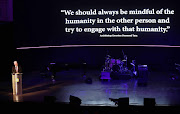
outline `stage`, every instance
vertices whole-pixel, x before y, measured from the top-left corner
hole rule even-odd
[[[180,96],[179,98],[180,90],[180,80],[178,79],[178,75],[176,75],[176,79],[172,79],[170,72],[165,72],[149,71],[148,80],[146,85],[138,85],[138,79],[134,78],[127,80],[100,80],[99,77],[101,73],[99,69],[92,69],[87,71],[85,76],[82,74],[84,73],[82,69],[69,69],[71,70],[58,72],[55,77],[56,81],[53,82],[49,76],[45,77],[41,75],[40,71],[27,72],[23,74],[23,95],[17,99],[22,102],[31,102],[38,103],[44,101],[44,96],[53,96],[56,98],[56,102],[69,103],[69,97],[70,95],[78,97],[82,100],[82,106],[118,106],[113,102],[108,99],[111,98],[117,99],[120,98],[129,97],[129,105],[143,106],[144,98],[155,98],[156,106],[173,106],[180,105]],[[0,98],[1,102],[13,102],[12,88],[11,81],[9,82],[4,82],[0,84]],[[85,79],[90,78],[92,79],[92,84],[85,83]]]

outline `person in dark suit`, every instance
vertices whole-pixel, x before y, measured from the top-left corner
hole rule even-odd
[[[12,73],[22,73],[22,69],[20,65],[19,66],[17,61],[14,61],[14,66],[12,68]]]

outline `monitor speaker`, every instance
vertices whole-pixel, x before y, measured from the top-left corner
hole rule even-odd
[[[125,107],[123,106],[129,106],[129,98],[127,97],[123,98],[119,98],[118,101],[118,107],[123,107],[121,106]]]
[[[144,106],[149,106],[147,107],[151,106],[155,106],[156,105],[155,98],[144,98]]]

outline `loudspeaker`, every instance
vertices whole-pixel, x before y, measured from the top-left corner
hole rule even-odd
[[[124,107],[129,106],[129,98],[127,97],[123,98],[119,98],[118,101],[118,107]]]
[[[100,80],[101,79],[111,79],[110,74],[110,72],[106,72],[102,71],[101,74]]]
[[[69,100],[70,100],[70,104],[75,105],[80,105],[82,100],[80,98],[70,95]]]
[[[139,78],[146,78],[147,80],[148,76],[148,69],[147,65],[138,65],[138,74]]]
[[[149,106],[147,107],[151,106],[155,106],[156,102],[155,103],[155,98],[144,98],[144,106]]]
[[[138,78],[139,76],[138,81],[138,86],[141,85],[142,85],[146,86],[147,85],[148,77],[148,69],[147,65],[138,65]]]

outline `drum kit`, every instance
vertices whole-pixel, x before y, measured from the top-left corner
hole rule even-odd
[[[104,65],[103,71],[112,71],[117,72],[124,73],[128,71],[127,64],[127,57],[125,54],[124,57],[121,61],[120,57],[119,59],[115,59],[110,56],[111,55],[106,55],[105,60],[105,67]]]

